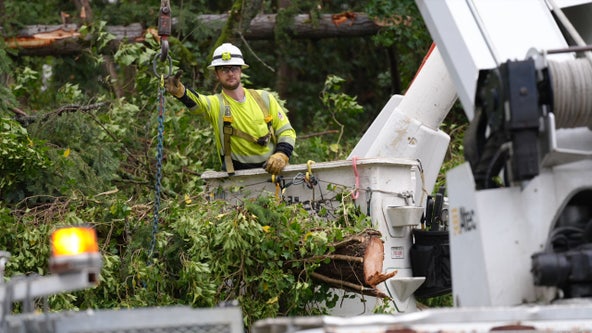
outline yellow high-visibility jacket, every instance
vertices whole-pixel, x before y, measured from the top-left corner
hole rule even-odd
[[[223,92],[219,94],[209,95],[199,94],[190,88],[186,88],[185,95],[179,98],[193,113],[206,115],[214,130],[217,150],[222,162],[224,153],[224,138],[223,129],[224,123],[223,118],[226,104],[230,107],[232,118],[232,127],[257,138],[265,136],[270,132],[264,117],[264,113],[249,89],[245,89],[246,98],[244,102],[239,102],[228,96]],[[231,156],[237,170],[262,166],[271,154],[280,151],[291,157],[296,138],[296,132],[292,127],[284,109],[280,105],[271,93],[261,90],[256,90],[263,100],[272,119],[271,125],[276,140],[269,140],[266,145],[261,145],[237,136],[231,136]]]

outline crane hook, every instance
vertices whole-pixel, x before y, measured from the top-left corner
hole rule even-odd
[[[161,38],[161,51],[154,57],[153,62],[153,68],[154,74],[158,77],[169,77],[172,73],[172,60],[169,54],[169,44],[168,37],[171,33],[171,13],[170,4],[169,0],[161,0],[161,5],[158,20],[158,33]],[[159,74],[157,68],[157,58],[162,62],[168,61],[168,73],[163,74]]]
[[[161,39],[161,45],[160,60],[165,61],[168,57],[169,46],[168,37],[171,33],[171,13],[170,4],[169,0],[161,0],[161,4],[158,21],[158,32]]]

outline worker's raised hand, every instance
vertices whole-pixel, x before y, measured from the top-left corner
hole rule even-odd
[[[274,175],[278,175],[288,163],[289,159],[289,157],[285,154],[281,152],[276,152],[269,157],[265,164],[265,170],[269,173]]]
[[[181,74],[182,76],[182,72],[180,69],[176,74],[175,76],[170,76],[166,78],[164,83],[166,91],[170,93],[174,96],[178,98],[182,97],[185,93],[185,88],[183,84],[180,80]]]

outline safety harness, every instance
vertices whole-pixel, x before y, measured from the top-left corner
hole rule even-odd
[[[235,172],[231,156],[231,136],[235,136],[257,144],[261,146],[266,146],[269,142],[270,138],[275,145],[276,141],[275,134],[272,125],[272,117],[269,112],[269,97],[267,96],[265,103],[260,94],[255,90],[251,89],[247,89],[254,98],[263,114],[265,123],[267,124],[268,132],[266,135],[257,138],[232,126],[233,119],[230,106],[225,97],[218,93],[218,96],[221,101],[220,106],[221,106],[220,110],[223,121],[223,132],[224,154],[224,159],[226,170],[229,174],[233,174]]]

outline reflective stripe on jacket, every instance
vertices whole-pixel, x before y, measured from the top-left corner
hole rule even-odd
[[[198,94],[190,89],[186,89],[186,97],[196,105],[189,105],[185,102],[192,112],[206,115],[214,130],[218,155],[222,156],[224,151],[223,142],[223,121],[222,117],[224,108],[223,97],[231,108],[232,118],[232,126],[257,138],[264,136],[269,132],[267,125],[264,119],[264,114],[255,99],[247,89],[245,89],[246,100],[239,102],[221,92],[221,94],[209,95]],[[262,165],[275,150],[275,145],[271,139],[265,147],[239,137],[231,136],[231,159],[247,164],[256,163]],[[285,111],[271,93],[261,90],[256,90],[262,96],[265,101],[269,100],[269,113],[272,117],[272,125],[278,142],[285,142],[295,146],[296,134],[290,123]]]

